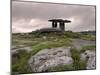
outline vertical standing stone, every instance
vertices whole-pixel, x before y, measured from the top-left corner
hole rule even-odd
[[[62,20],[62,22],[60,22],[60,29],[63,31],[65,31],[65,24]]]
[[[57,22],[56,21],[52,21],[52,28],[57,28]]]
[[[55,26],[55,22],[53,20],[52,22],[52,28],[56,27]]]
[[[57,22],[55,20],[54,28],[57,28]]]

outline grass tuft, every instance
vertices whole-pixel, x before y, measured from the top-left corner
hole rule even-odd
[[[73,66],[74,70],[82,70],[86,69],[86,61],[84,61],[80,60],[80,53],[76,48],[72,48],[71,51],[73,61],[74,59]]]
[[[31,55],[24,50],[19,50],[17,55],[15,57],[17,58],[16,62],[17,60],[16,64],[12,64],[12,72],[24,73],[28,73],[31,72],[30,68],[29,68],[27,63],[30,56]],[[12,61],[15,62],[13,60],[16,58],[12,57]]]

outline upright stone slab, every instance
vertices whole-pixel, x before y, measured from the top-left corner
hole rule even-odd
[[[65,31],[65,26],[64,22],[60,22],[60,29],[63,31]]]

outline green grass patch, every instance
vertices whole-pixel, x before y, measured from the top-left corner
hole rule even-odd
[[[81,37],[80,38],[84,40],[95,41],[96,40],[96,36],[94,35],[86,34],[88,35],[81,35]]]
[[[84,33],[74,32],[70,31],[66,31],[65,33],[64,31],[64,35],[70,38],[75,38],[79,39],[77,38],[90,41],[95,41],[96,40],[96,36],[92,34],[88,33],[82,34]]]
[[[55,39],[57,40],[48,41],[40,42],[40,43],[33,46],[33,51],[31,52],[32,54],[33,55],[40,51],[40,50],[44,49],[48,49],[58,47],[66,46],[70,46],[71,44],[71,40],[69,39]]]
[[[63,33],[65,34],[64,35],[71,38],[80,38],[81,34],[77,32],[67,31]]]
[[[28,73],[32,71],[31,70],[28,66],[28,60],[30,56],[31,55],[24,50],[21,50],[17,52],[19,53],[16,55],[17,61],[14,65],[13,63],[12,65],[12,72],[24,73]],[[13,57],[12,56],[12,60],[14,62],[11,63],[15,62],[13,60],[15,58]]]
[[[86,45],[88,46],[83,46],[80,51],[80,53],[82,53],[86,51],[87,50],[96,50],[96,45]]]

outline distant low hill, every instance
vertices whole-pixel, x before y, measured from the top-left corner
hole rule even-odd
[[[24,34],[22,35],[27,34],[36,34],[40,33],[38,34],[48,33],[52,33],[56,34],[54,33],[59,34],[60,33],[61,34],[65,33],[64,34],[66,33],[71,34],[77,34],[90,35],[96,35],[96,31],[86,31],[78,32],[68,31],[62,32],[61,30],[57,29],[45,28],[42,29],[38,30],[27,33],[11,33],[17,35],[18,35],[22,34],[20,35]]]
[[[96,35],[96,31],[84,31],[79,33],[85,34],[89,34]]]

